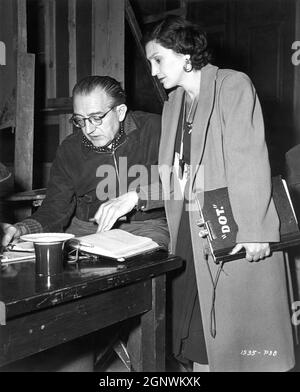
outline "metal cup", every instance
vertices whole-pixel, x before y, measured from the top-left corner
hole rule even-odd
[[[64,259],[63,255],[64,241],[59,241],[55,242],[50,243],[44,242],[39,243],[35,242],[34,244],[36,259],[35,266],[36,274],[39,276],[51,276],[56,275],[63,272],[63,265]]]

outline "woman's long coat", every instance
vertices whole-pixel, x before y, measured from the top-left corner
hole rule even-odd
[[[267,242],[278,241],[279,222],[271,196],[270,171],[267,148],[265,143],[263,119],[259,102],[254,88],[247,75],[231,70],[222,70],[209,64],[202,69],[199,101],[194,120],[191,142],[191,164],[188,184],[190,200],[203,185],[206,191],[227,185],[234,216],[239,228],[237,242]],[[285,265],[282,252],[276,252],[272,256],[258,262],[249,262],[245,260],[233,261],[225,264],[217,285],[215,310],[216,314],[216,335],[214,339],[210,333],[210,315],[212,299],[212,284],[204,256],[206,240],[199,237],[199,230],[196,222],[200,219],[196,208],[192,208],[189,213],[198,290],[209,363],[210,371],[285,371],[293,367],[294,363],[293,341],[286,283]],[[171,168],[173,164],[175,139],[184,89],[178,88],[170,94],[164,106],[162,121],[162,134],[159,157],[160,173],[166,200],[165,204],[171,239],[171,252],[175,251],[183,203],[178,196],[178,180]],[[218,269],[210,256],[208,261],[214,277]]]

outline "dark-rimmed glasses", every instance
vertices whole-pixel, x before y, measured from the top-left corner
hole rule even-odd
[[[92,115],[88,117],[82,117],[78,115],[73,115],[70,119],[69,121],[75,126],[79,128],[84,128],[86,125],[86,120],[88,120],[92,125],[97,126],[101,125],[105,117],[114,107],[110,108],[105,114],[101,116],[99,115]]]

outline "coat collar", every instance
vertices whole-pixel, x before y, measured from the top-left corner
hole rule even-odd
[[[214,106],[215,96],[215,89],[218,67],[208,64],[202,70],[199,100],[194,120],[194,127],[191,140],[192,146],[191,153],[192,177],[194,177],[196,171],[196,167],[200,164],[203,155],[209,120]],[[173,162],[175,141],[184,89],[179,87],[169,95],[169,100],[164,105],[162,121],[162,136],[159,157],[159,164],[171,166]]]
[[[191,184],[196,174],[198,165],[201,163],[203,157],[210,118],[214,108],[216,89],[216,80],[218,68],[209,64],[203,68],[202,73],[198,106],[195,114],[193,130],[191,137]]]

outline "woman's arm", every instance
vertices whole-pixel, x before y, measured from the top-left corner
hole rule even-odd
[[[220,92],[220,109],[223,132],[226,176],[230,200],[234,216],[238,226],[237,243],[244,246],[253,259],[257,256],[267,255],[269,251],[267,243],[279,241],[279,221],[271,195],[271,174],[265,137],[264,126],[261,108],[256,92],[249,78],[244,74],[237,72],[225,77]]]

